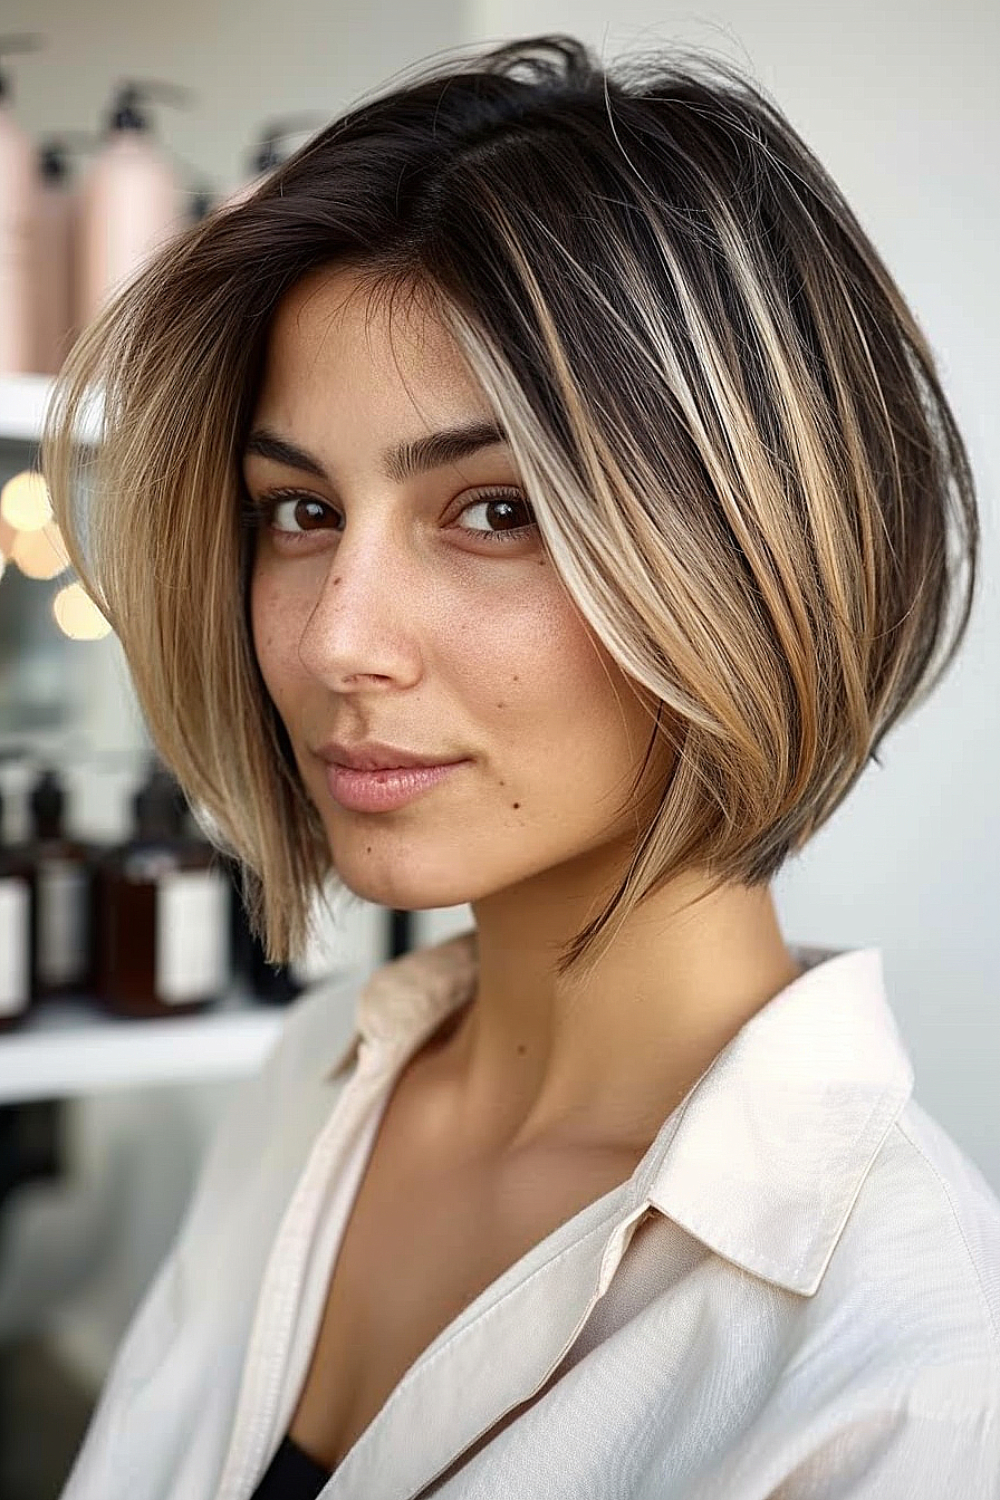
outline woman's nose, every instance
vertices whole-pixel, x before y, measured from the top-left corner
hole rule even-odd
[[[330,688],[338,689],[359,679],[386,679],[403,684],[411,682],[419,670],[417,597],[420,591],[413,567],[401,554],[401,550],[370,533],[349,539],[345,531],[306,611],[298,648],[299,659],[306,671]]]

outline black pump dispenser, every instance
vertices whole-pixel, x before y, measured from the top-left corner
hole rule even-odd
[[[68,157],[67,148],[60,142],[52,141],[44,144],[39,151],[39,174],[44,181],[61,185],[68,177]]]
[[[109,128],[113,130],[131,130],[144,131],[149,128],[148,118],[139,108],[139,92],[133,85],[125,85],[118,93],[112,106],[108,121]]]
[[[252,157],[252,168],[255,173],[267,172],[281,164],[282,157],[278,150],[278,143],[281,137],[274,134],[265,134],[262,138],[255,153]]]
[[[62,837],[65,808],[65,793],[61,780],[55,771],[47,768],[33,786],[30,796],[30,807],[34,828],[36,839],[57,839]]]
[[[262,127],[257,146],[250,155],[249,165],[252,175],[258,175],[267,173],[282,164],[287,155],[278,148],[290,136],[318,128],[324,118],[317,114],[297,116],[290,116],[270,121]]]
[[[141,133],[149,133],[151,126],[149,116],[143,106],[150,100],[177,106],[189,104],[192,98],[190,91],[179,86],[155,81],[127,80],[117,86],[106,120],[106,128],[109,133],[133,131]]]

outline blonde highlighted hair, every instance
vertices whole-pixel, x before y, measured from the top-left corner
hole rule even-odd
[[[244,521],[240,464],[272,317],[285,291],[321,265],[366,267],[376,290],[421,290],[453,333],[506,431],[550,555],[587,622],[627,674],[660,706],[653,732],[672,746],[673,768],[612,898],[563,953],[562,972],[605,945],[614,927],[653,889],[688,869],[708,870],[715,882],[765,883],[832,816],[896,722],[925,699],[952,659],[966,630],[975,590],[979,533],[971,466],[926,341],[900,291],[837,188],[774,104],[732,65],[683,51],[605,69],[574,39],[542,36],[441,64],[358,106],[316,136],[241,205],[216,213],[172,242],[78,341],[58,383],[43,445],[43,465],[76,568],[120,637],[155,744],[244,867],[250,910],[274,961],[299,948],[311,894],[328,872],[329,848],[254,659],[246,600],[255,539]],[[103,392],[100,442],[85,449],[73,434],[93,390]]]

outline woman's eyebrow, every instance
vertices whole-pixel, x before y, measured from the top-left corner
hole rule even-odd
[[[397,482],[402,482],[413,475],[455,462],[485,447],[508,442],[502,426],[493,421],[481,421],[442,430],[409,442],[400,443],[386,451],[383,456],[383,465],[387,476]]]
[[[251,432],[244,449],[244,457],[259,456],[283,465],[299,469],[323,480],[329,479],[320,461],[300,447],[280,437],[266,428],[260,427]]]
[[[482,420],[432,433],[417,439],[392,446],[383,453],[383,468],[388,478],[400,483],[415,474],[458,461],[484,447],[507,443],[505,430],[495,421]],[[329,476],[320,460],[306,450],[261,426],[250,433],[243,456],[259,456],[302,471],[329,482]]]

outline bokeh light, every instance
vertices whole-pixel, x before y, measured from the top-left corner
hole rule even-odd
[[[46,580],[55,578],[69,566],[70,560],[57,524],[52,521],[41,530],[18,532],[10,556],[23,574],[31,579]]]
[[[60,590],[53,602],[53,613],[59,627],[65,635],[76,640],[98,640],[110,633],[112,627],[78,582],[69,585]]]
[[[11,555],[18,533],[16,529],[0,516],[0,556],[7,558]]]
[[[53,514],[48,489],[43,477],[39,472],[26,470],[17,474],[8,481],[0,492],[0,517],[18,531],[34,531],[43,529],[52,519]]]

